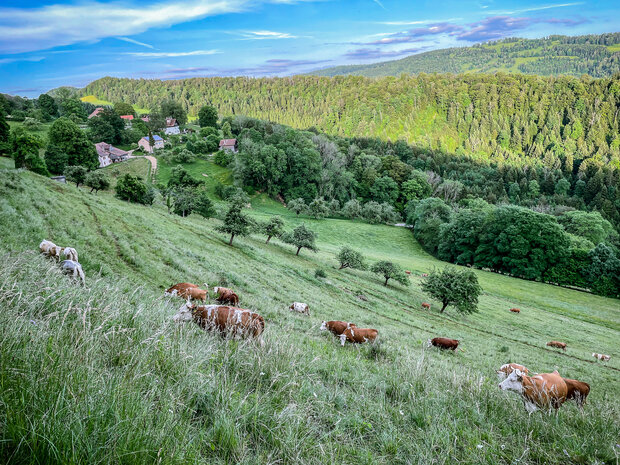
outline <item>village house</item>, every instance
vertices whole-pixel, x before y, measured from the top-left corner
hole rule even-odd
[[[238,149],[237,143],[237,139],[222,139],[219,144],[219,149],[222,150],[228,150],[234,152],[232,153],[236,153]]]
[[[127,129],[131,128],[132,122],[132,121],[134,118],[134,116],[132,115],[121,115],[120,118],[124,120],[125,124],[125,128]]]
[[[101,142],[94,145],[98,154],[99,160],[99,166],[104,167],[109,165],[113,163],[121,162],[127,160],[129,153],[127,152],[112,146],[113,145],[103,142]]]
[[[163,149],[164,147],[165,140],[158,135],[152,135],[154,143],[153,147],[150,145],[148,136],[143,137],[138,143],[138,144],[144,151],[149,153],[153,153],[154,149]]]
[[[176,119],[172,118],[166,118],[166,126],[165,131],[164,131],[166,135],[175,134],[180,134],[180,129]]]
[[[88,117],[88,119],[90,119],[99,115],[99,113],[103,111],[105,109],[102,107],[97,107]]]

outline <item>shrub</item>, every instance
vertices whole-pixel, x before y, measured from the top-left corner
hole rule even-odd
[[[82,166],[67,166],[64,171],[65,176],[67,181],[76,183],[76,187],[85,182],[86,176],[88,172],[86,168]]]
[[[230,165],[230,164],[233,160],[233,154],[231,151],[227,150],[220,150],[215,153],[213,160],[215,164],[219,166],[226,167]]]
[[[364,258],[362,254],[346,246],[343,246],[337,255],[337,258],[340,264],[339,269],[350,268],[363,270],[367,268],[364,262]]]
[[[154,197],[154,192],[150,191],[145,183],[137,176],[129,174],[126,174],[118,180],[116,187],[116,197],[122,200],[126,200],[130,202],[144,204],[152,204]]]
[[[326,273],[323,269],[319,268],[315,270],[315,278],[327,278],[327,274]]]

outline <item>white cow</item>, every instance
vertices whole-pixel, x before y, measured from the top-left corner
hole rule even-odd
[[[309,315],[309,308],[308,304],[304,303],[297,302],[293,302],[289,307],[290,311],[292,311],[300,313],[307,315]]]

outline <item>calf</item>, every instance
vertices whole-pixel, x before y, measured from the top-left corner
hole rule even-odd
[[[357,327],[353,323],[335,320],[330,321],[323,321],[320,330],[324,331],[328,330],[329,331],[336,336],[340,337],[348,327]]]
[[[567,384],[557,371],[550,373],[539,374],[531,377],[516,369],[502,382],[498,385],[501,390],[513,391],[521,394],[526,410],[531,414],[539,408],[546,409],[552,407],[557,409],[564,403],[567,397]]]
[[[421,307],[423,308],[421,309],[430,310],[431,308],[431,304],[425,302],[423,303],[422,303]]]
[[[459,344],[458,340],[441,337],[436,337],[427,341],[427,347],[433,346],[437,347],[441,349],[457,351],[456,350]]]
[[[611,356],[602,354],[596,353],[592,353],[592,356],[597,359],[603,361],[609,361]]]
[[[78,262],[71,260],[63,260],[60,265],[63,273],[70,275],[74,278],[79,278],[84,285],[85,283],[85,276],[81,266]]]
[[[520,313],[520,309],[516,308],[512,308],[511,307],[510,312],[516,313]]]
[[[293,302],[289,307],[290,310],[293,311],[307,315],[309,315],[309,307],[307,304],[298,302]]]
[[[193,321],[205,330],[216,330],[222,333],[234,336],[259,338],[262,344],[260,337],[264,330],[265,324],[264,319],[258,314],[249,310],[230,306],[212,305],[196,306],[188,301],[180,308],[178,312],[173,318],[174,321],[179,322]]]
[[[566,351],[567,344],[562,342],[556,341],[551,341],[546,344],[546,345],[552,347],[561,349],[564,351]]]
[[[349,325],[339,336],[342,347],[345,345],[345,341],[348,341],[352,343],[362,343],[369,342],[374,343],[378,335],[378,331],[376,329],[366,328],[359,328],[354,325],[353,326]]]
[[[518,369],[523,373],[527,375],[529,371],[525,366],[515,363],[508,363],[510,364],[505,364],[501,366],[497,373],[500,380],[501,381],[505,379],[514,371]]]
[[[566,400],[574,399],[579,407],[583,407],[583,405],[590,391],[590,385],[587,383],[573,379],[563,378],[566,384],[567,388],[567,393]]]
[[[213,290],[215,294],[215,300],[220,303],[228,303],[234,306],[238,305],[239,302],[239,298],[235,292],[230,289],[223,287],[214,287]]]

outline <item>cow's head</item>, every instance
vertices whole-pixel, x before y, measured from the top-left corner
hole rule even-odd
[[[523,390],[523,374],[520,369],[516,369],[508,375],[504,381],[499,384],[499,388],[502,390],[519,392],[520,394]]]
[[[431,339],[428,339],[426,342],[426,347],[431,347],[432,345]]]
[[[328,329],[327,327],[327,323],[326,321],[322,321],[322,323],[319,330],[324,331]]]
[[[213,288],[214,295],[215,294],[217,295],[219,291],[219,286],[218,288],[217,286]]]
[[[184,305],[180,307],[177,313],[173,317],[173,321],[178,322],[185,322],[193,320],[193,313],[194,305],[190,303],[189,298]]]

